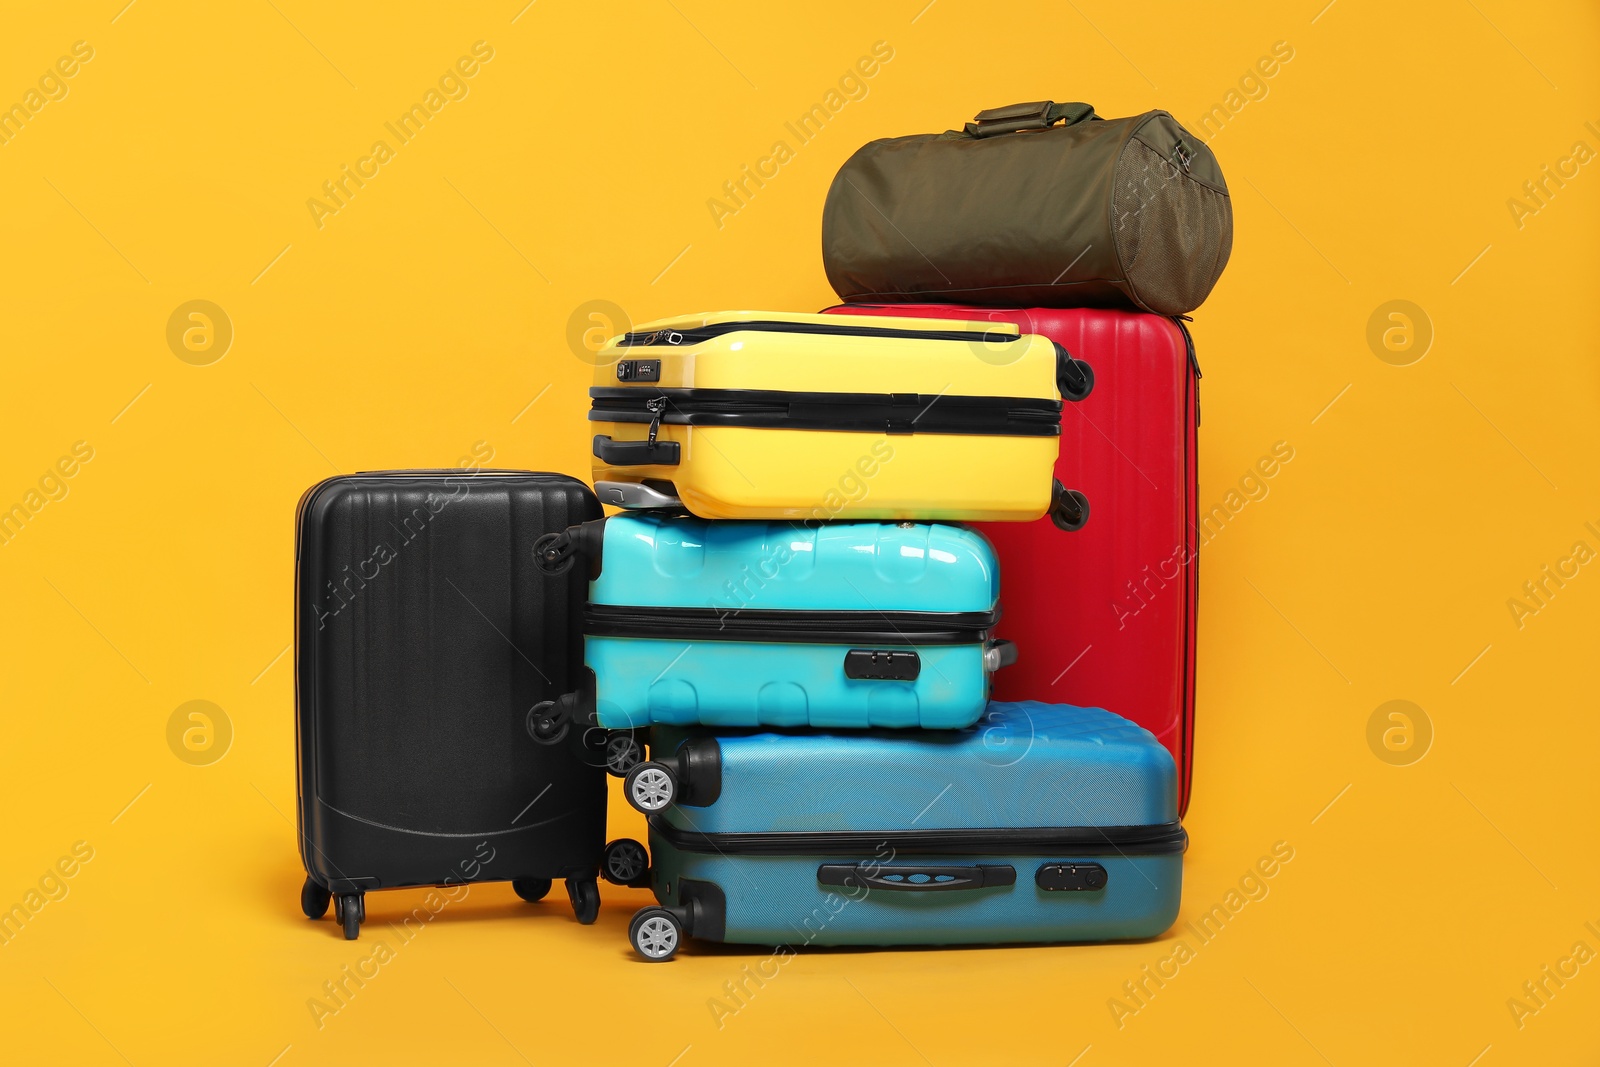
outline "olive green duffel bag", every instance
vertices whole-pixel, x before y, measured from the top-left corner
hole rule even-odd
[[[939,302],[1023,306],[1131,306],[1166,315],[1186,314],[1205,300],[1227,262],[1232,244],[1232,204],[1215,155],[1163,110],[1108,121],[1097,117],[1089,104],[1038,102],[983,111],[961,131],[876,140],[862,147],[843,165],[827,195],[823,218],[823,257],[829,282],[845,302]]]

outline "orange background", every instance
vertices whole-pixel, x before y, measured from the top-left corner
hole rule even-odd
[[[908,2],[777,7],[685,0],[620,4],[316,5],[294,0],[222,5],[112,0],[11,11],[0,39],[0,100],[28,108],[0,145],[5,415],[0,421],[0,507],[22,504],[29,518],[0,548],[5,723],[0,906],[54,893],[0,949],[1,1046],[15,1062],[248,1064],[629,1061],[660,1066],[852,1056],[884,1063],[1143,1063],[1252,1058],[1277,1063],[1557,1063],[1600,1053],[1600,966],[1568,962],[1576,942],[1600,952],[1594,675],[1600,580],[1571,559],[1576,541],[1600,550],[1600,386],[1594,326],[1600,15],[1582,3],[1140,5]],[[722,307],[812,310],[831,302],[817,251],[821,199],[838,164],[865,139],[957,126],[979,108],[1044,97],[1088,99],[1109,116],[1165,107],[1191,128],[1217,104],[1227,119],[1211,139],[1234,193],[1234,260],[1193,325],[1205,376],[1201,505],[1217,503],[1280,440],[1295,456],[1204,550],[1196,765],[1183,918],[1162,940],[1125,946],[803,953],[719,1022],[710,1003],[765,953],[694,945],[666,967],[635,963],[623,935],[645,892],[608,889],[598,925],[579,928],[561,900],[525,906],[503,885],[482,886],[404,945],[387,931],[423,894],[374,894],[360,942],[298,915],[291,667],[292,507],[305,486],[337,471],[452,464],[485,441],[499,465],[586,472],[584,330],[591,301],[609,301],[633,321]],[[881,40],[894,54],[735,214],[707,206]],[[494,53],[331,215],[307,207],[481,40]],[[221,758],[196,766],[169,745],[168,721],[189,700],[213,702],[232,731]],[[234,336],[186,363],[168,346],[168,319],[191,299],[219,306]],[[321,1028],[307,1002],[382,942],[393,955]],[[1278,841],[1294,851],[1254,901],[1227,896]],[[1184,941],[1193,957],[1138,1003],[1124,990]],[[1507,1004],[1549,965],[1571,976],[1520,1019]],[[1389,700],[1411,701],[1410,734],[1369,735],[1369,719]],[[1508,604],[1549,565],[1570,575],[1517,613]],[[1221,933],[1201,944],[1185,924],[1235,902]],[[79,40],[93,51],[68,77],[45,77]],[[59,481],[49,471],[78,441],[93,453]],[[1250,73],[1281,41],[1294,53],[1267,79]],[[639,835],[635,813],[615,803],[613,832]],[[1569,176],[1529,198],[1547,163]]]

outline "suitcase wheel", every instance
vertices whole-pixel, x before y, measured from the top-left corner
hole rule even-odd
[[[600,895],[597,883],[592,877],[587,879],[568,879],[566,883],[569,899],[578,923],[586,925],[593,924],[598,917],[600,905]]]
[[[526,722],[526,728],[533,739],[542,744],[553,745],[558,743],[567,735],[569,724],[567,716],[560,711],[555,701],[544,701],[535,705],[529,710]]]
[[[1078,403],[1088,397],[1094,388],[1095,380],[1093,369],[1087,362],[1069,357],[1058,361],[1057,383],[1059,390],[1065,400]]]
[[[364,895],[360,893],[339,894],[333,898],[333,903],[336,921],[341,924],[345,940],[356,940],[359,935],[359,928],[364,919]]]
[[[1088,521],[1090,513],[1090,506],[1087,497],[1078,490],[1065,488],[1060,481],[1054,481],[1049,514],[1052,521],[1058,528],[1070,532],[1081,529]]]
[[[544,534],[534,543],[533,552],[536,563],[544,573],[553,576],[564,575],[570,571],[574,562],[574,548],[571,537],[565,532]]]
[[[308,919],[319,920],[325,916],[329,908],[331,897],[330,891],[312,878],[308,876],[302,888],[301,897],[302,910]]]
[[[682,922],[671,910],[660,906],[649,906],[638,911],[630,922],[629,939],[635,950],[647,962],[665,962],[675,955],[682,942],[684,934]]]
[[[676,774],[666,765],[651,760],[636,765],[625,777],[624,788],[627,801],[638,810],[647,815],[662,811],[674,802],[677,791]]]
[[[548,894],[552,887],[552,879],[513,879],[512,884],[513,891],[523,900],[529,902],[537,902],[541,900]]]
[[[635,886],[644,884],[649,868],[648,852],[641,843],[632,839],[618,839],[607,844],[603,853],[601,865],[601,875],[607,882],[622,886]]]
[[[608,735],[605,744],[606,771],[613,777],[623,778],[643,760],[643,747],[631,731],[616,731]]]

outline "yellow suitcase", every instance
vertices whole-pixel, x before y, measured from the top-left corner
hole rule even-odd
[[[592,397],[594,476],[601,501],[623,508],[681,508],[705,519],[1030,521],[1049,512],[1059,527],[1076,530],[1088,519],[1088,500],[1054,480],[1063,397],[1082,400],[1094,385],[1091,368],[1042,335],[1023,335],[1010,323],[859,316],[730,311],[658,320],[612,340],[600,354]]]

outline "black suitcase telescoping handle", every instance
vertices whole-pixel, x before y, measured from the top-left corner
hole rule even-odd
[[[963,890],[1014,885],[1016,880],[1015,868],[1008,864],[984,864],[965,866],[904,865],[892,866],[872,862],[847,864],[824,864],[819,867],[817,876],[819,885],[857,887],[878,890],[917,892]]]

